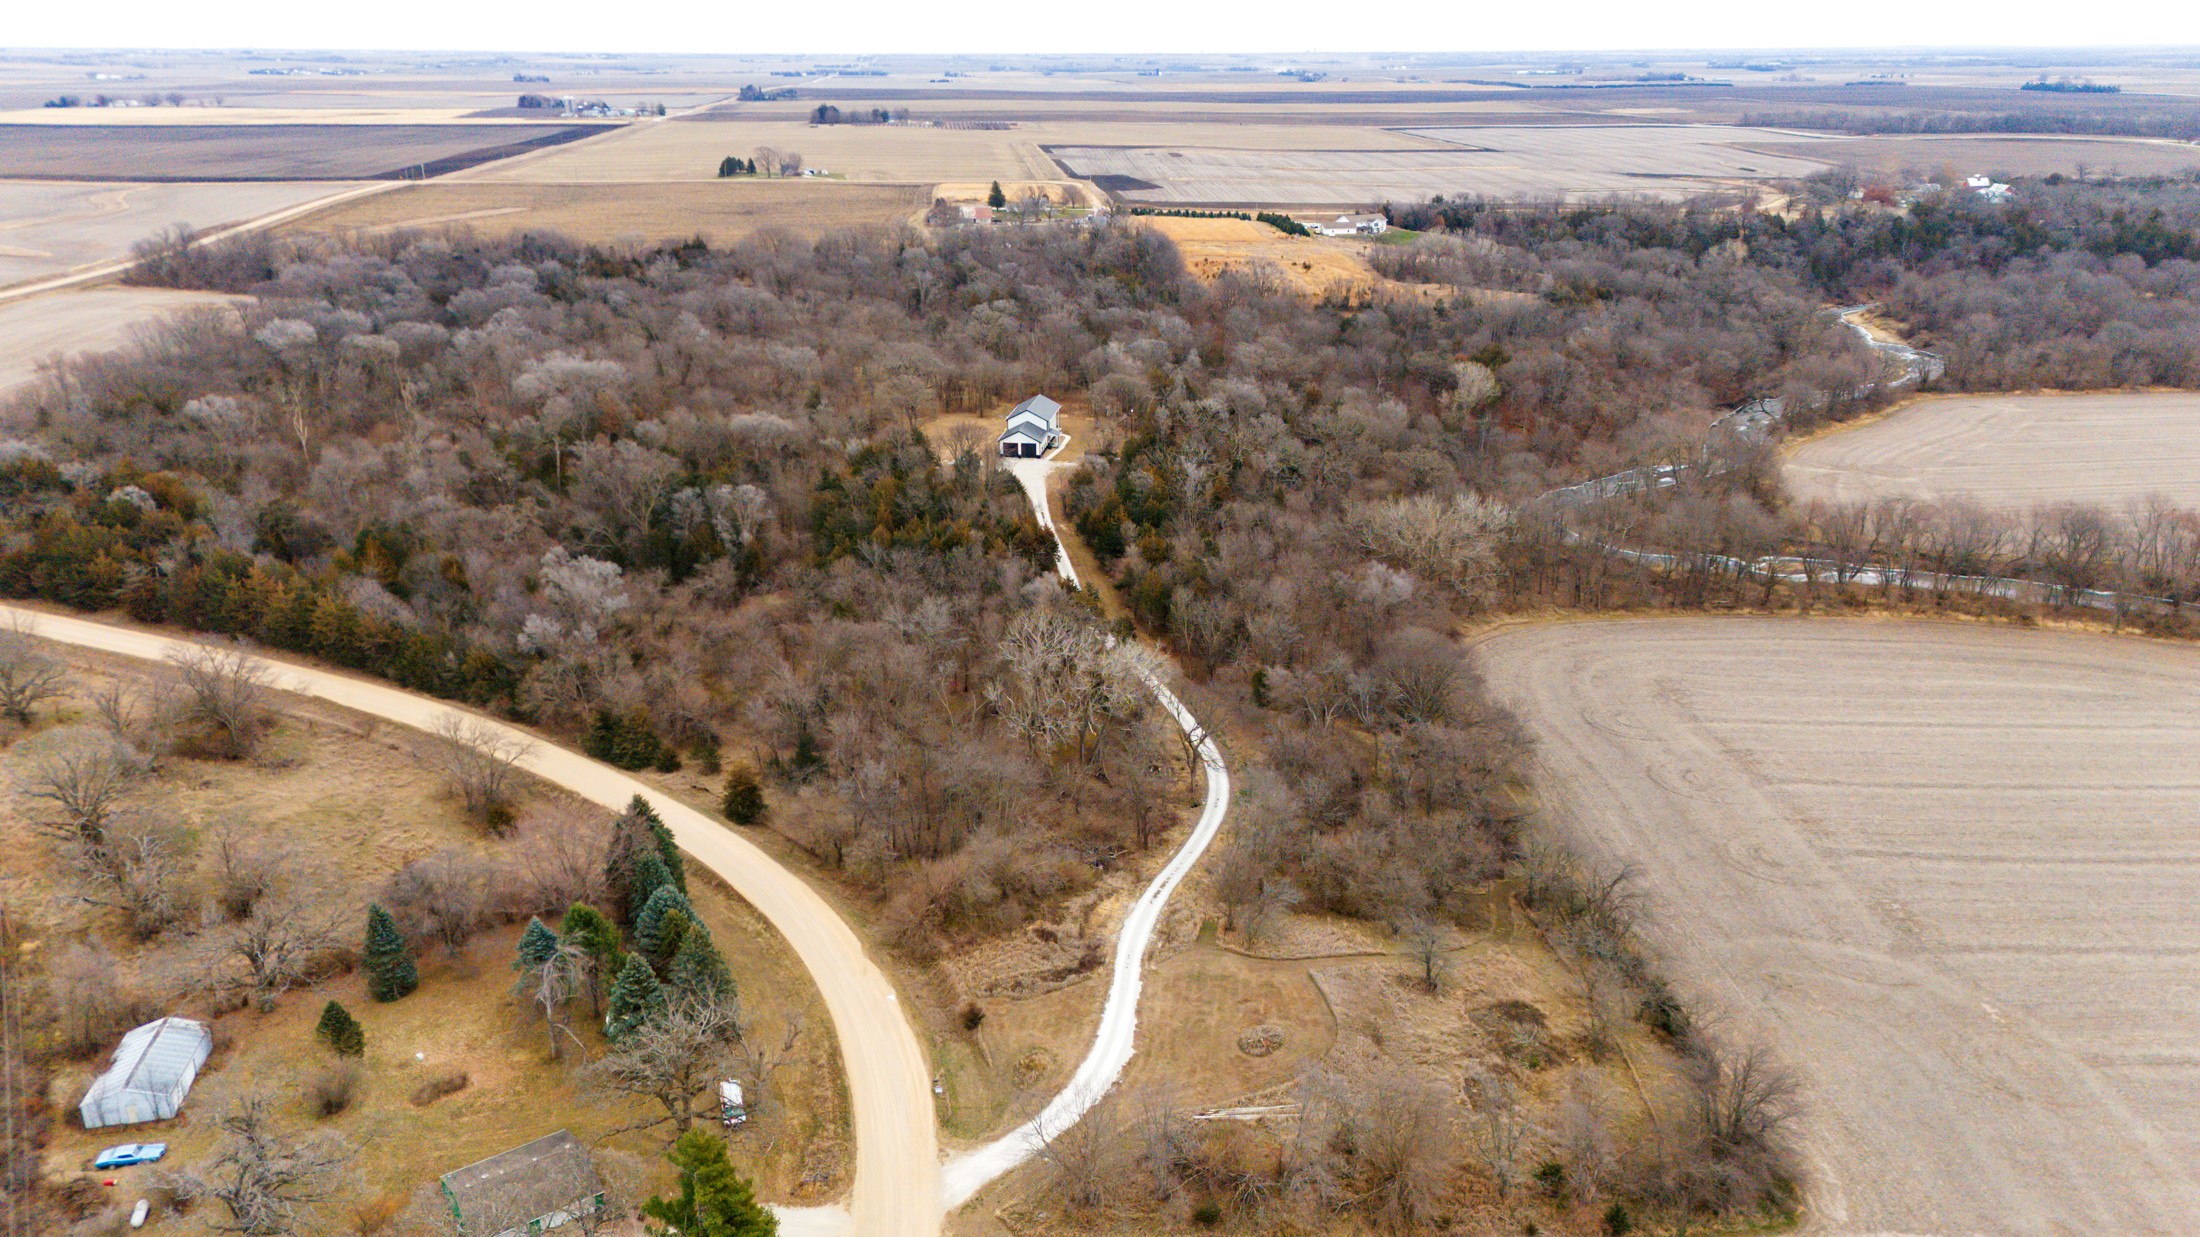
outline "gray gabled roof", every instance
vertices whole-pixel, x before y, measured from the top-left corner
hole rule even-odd
[[[603,1187],[587,1152],[568,1130],[561,1130],[447,1174],[440,1180],[463,1217],[470,1213],[480,1220],[522,1224],[599,1193]]]
[[[1028,421],[1024,423],[1012,425],[1000,435],[999,441],[1021,440],[1044,444],[1051,438],[1051,431],[1047,427]]]
[[[1012,408],[1006,417],[1012,424],[1027,413],[1035,415],[1050,429],[1058,429],[1061,405],[1044,395],[1034,395]]]

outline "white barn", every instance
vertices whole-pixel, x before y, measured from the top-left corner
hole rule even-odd
[[[79,1108],[84,1127],[92,1129],[175,1118],[212,1047],[211,1033],[205,1023],[178,1017],[168,1017],[135,1028],[122,1038],[109,1069],[93,1082]]]
[[[1043,395],[1035,395],[1014,407],[1008,414],[1006,428],[999,439],[999,454],[1006,457],[1034,458],[1043,456],[1062,441],[1059,419],[1061,405]]]

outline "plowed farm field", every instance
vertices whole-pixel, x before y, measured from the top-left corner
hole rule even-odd
[[[1435,194],[1477,193],[1501,196],[1572,197],[1619,194],[1678,198],[1726,183],[1808,175],[1827,163],[1806,157],[1745,152],[1730,144],[1755,135],[1750,131],[1718,126],[1594,126],[1431,128],[1386,135],[1385,142],[1354,142],[1350,148],[1324,148],[1308,142],[1295,149],[1249,149],[1168,145],[1132,147],[1060,145],[1048,149],[1070,174],[1086,178],[1109,177],[1124,185],[1149,184],[1153,189],[1125,188],[1124,197],[1154,203],[1348,205],[1386,200],[1423,200]],[[1399,135],[1427,141],[1421,149],[1390,149]]]
[[[128,256],[132,245],[174,224],[188,224],[204,232],[345,191],[349,186],[329,183],[137,184],[0,181],[0,287]]]
[[[2116,507],[2158,492],[2186,507],[2200,507],[2200,394],[2166,392],[2035,396],[1978,395],[1922,400],[1877,420],[1807,440],[1790,453],[1785,472],[1790,489],[1798,498],[1858,501],[1890,496],[1945,499],[1963,496],[1992,508],[2017,509],[2058,502],[2084,502]]]
[[[1651,932],[1684,988],[1722,1013],[1736,1035],[1763,1034],[1804,1071],[1810,1092],[1811,1231],[1850,1234],[2166,1234],[2189,1232],[2200,1205],[2200,779],[2200,648],[2104,635],[1899,621],[1736,618],[1584,622],[1517,629],[1485,639],[1477,655],[1499,697],[1521,712],[1538,745],[1537,783],[1548,812],[1595,856],[1636,865],[1653,908]]]

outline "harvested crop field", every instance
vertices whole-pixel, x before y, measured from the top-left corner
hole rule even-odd
[[[907,221],[923,210],[929,199],[922,187],[844,184],[825,181],[740,179],[691,184],[536,184],[436,181],[346,203],[288,225],[294,232],[461,228],[489,237],[550,230],[589,243],[680,241],[700,234],[715,245],[770,227],[811,238],[839,229]]]
[[[2185,1231],[2200,1208],[2200,1029],[2193,1020],[2192,960],[2200,945],[2200,737],[2200,648],[2104,635],[1901,621],[1735,618],[1584,622],[1502,631],[1476,650],[1495,692],[1520,712],[1538,745],[1537,781],[1549,814],[1593,854],[1637,865],[1652,906],[1650,929],[1684,988],[1727,1014],[1735,1032],[1765,1032],[1808,1081],[1815,1228],[1840,1233],[2164,1234]]]
[[[186,223],[203,231],[246,220],[341,191],[347,186],[326,183],[162,184],[75,183],[21,181],[0,183],[0,287],[128,256],[132,244],[176,223]]]
[[[2200,507],[2200,393],[2168,392],[2029,396],[1971,395],[1921,400],[1880,419],[1810,439],[1791,451],[1785,478],[1797,497],[1853,502],[1891,495],[1944,500],[1961,495],[1997,509],[2025,509],[2037,504],[2074,501],[2114,506],[2160,492],[2184,507]]]
[[[600,126],[525,127],[506,124],[344,125],[123,124],[107,125],[0,125],[0,177],[150,182],[381,179],[422,172],[432,175],[545,145],[561,144],[602,131]]]
[[[808,167],[853,180],[931,184],[943,181],[1054,180],[1055,170],[1026,137],[1014,130],[966,130],[874,125],[813,126],[790,122],[682,122],[632,126],[614,138],[474,172],[467,179],[525,182],[646,182],[714,179],[720,160],[728,156],[750,157],[762,146],[801,153]]]
[[[1131,148],[1057,145],[1048,149],[1069,174],[1085,177],[1123,176],[1161,186],[1125,194],[1140,201],[1233,204],[1347,205],[1386,199],[1423,199],[1436,194],[1476,193],[1507,196],[1568,196],[1634,194],[1672,197],[1700,192],[1720,182],[1806,175],[1825,166],[1821,161],[1796,156],[1751,154],[1728,144],[1746,131],[1707,126],[1629,126],[1624,125],[1418,129],[1407,135],[1445,144],[1410,150],[1369,148],[1273,150],[1211,149],[1172,145]]]
[[[128,344],[140,329],[173,313],[231,305],[246,299],[218,294],[147,288],[98,287],[72,290],[0,303],[0,393],[35,376],[39,363],[50,357],[108,350]]]
[[[1844,138],[1829,146],[1823,141],[1764,140],[1747,142],[1747,149],[1773,155],[1830,159],[1885,176],[1935,180],[1947,175],[2044,176],[2052,174],[2077,175],[2082,166],[2090,176],[2134,176],[2181,175],[2200,167],[2200,147],[2177,141],[2073,136],[2003,137],[1916,135]]]

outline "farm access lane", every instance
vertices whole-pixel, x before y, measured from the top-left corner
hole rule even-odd
[[[862,942],[822,896],[753,843],[702,813],[610,767],[489,717],[481,723],[532,745],[523,765],[531,774],[615,811],[640,794],[654,806],[686,853],[712,870],[767,918],[792,946],[817,985],[838,1039],[850,1096],[856,1144],[854,1183],[850,1207],[782,1211],[783,1231],[793,1234],[853,1233],[858,1237],[936,1237],[942,1226],[940,1169],[929,1066],[891,982],[866,953]],[[263,656],[279,687],[423,731],[462,707],[356,676]],[[157,632],[0,603],[0,622],[24,621],[39,638],[159,662],[188,641]]]
[[[1227,813],[1231,795],[1230,776],[1218,743],[1155,674],[1140,670],[1147,687],[1181,730],[1199,758],[1206,787],[1201,814],[1183,843],[1133,903],[1119,928],[1107,993],[1092,1046],[1067,1085],[1034,1116],[999,1138],[952,1158],[944,1168],[944,1203],[959,1208],[981,1189],[1031,1158],[1048,1142],[1068,1130],[1112,1089],[1135,1052],[1137,1016],[1146,954],[1168,900],[1214,840]],[[1046,458],[1009,460],[1005,466],[1024,488],[1040,524],[1057,542],[1057,574],[1074,588],[1081,582],[1053,521],[1046,483],[1051,472],[1075,466],[1063,459],[1070,441],[1066,438]]]

